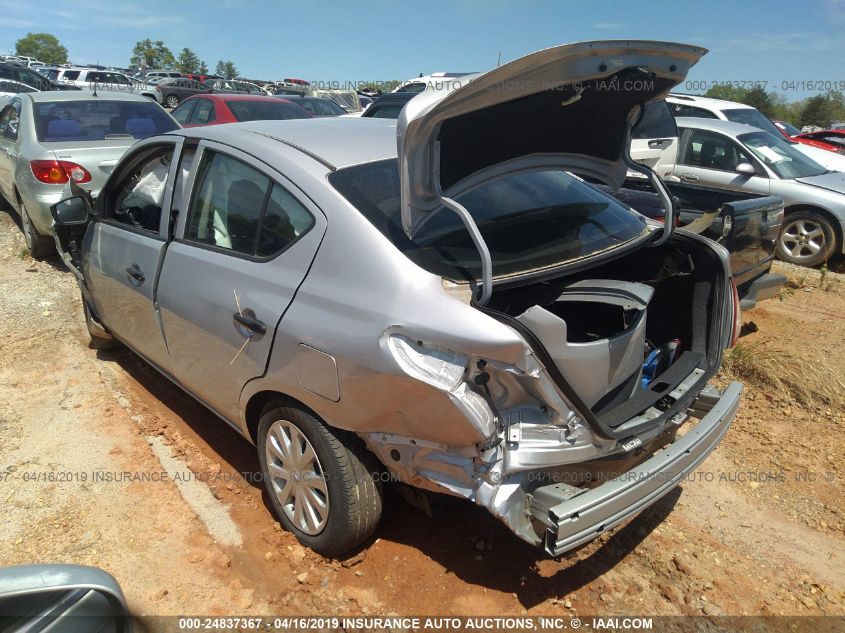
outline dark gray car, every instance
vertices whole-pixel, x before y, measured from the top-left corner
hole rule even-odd
[[[84,197],[71,196],[53,207],[57,241],[80,282],[89,332],[96,347],[123,342],[217,414],[256,447],[269,502],[282,524],[303,543],[326,555],[335,556],[363,543],[375,531],[382,508],[382,481],[391,480],[413,488],[416,501],[438,492],[485,507],[519,537],[557,556],[618,525],[669,492],[715,448],[736,414],[742,385],[708,386],[736,332],[739,311],[725,249],[708,239],[674,229],[672,200],[652,170],[640,166],[668,208],[664,224],[652,222],[568,172],[577,171],[619,186],[631,162],[625,149],[638,108],[680,83],[705,50],[680,44],[632,41],[583,43],[544,50],[471,79],[452,91],[426,91],[409,102],[398,120],[350,118],[253,122],[185,129],[142,141],[125,156],[90,212]],[[608,83],[631,87],[622,91],[601,90]]]
[[[167,79],[156,84],[155,89],[157,93],[157,100],[162,104],[169,108],[174,108],[185,99],[196,94],[202,94],[212,92],[211,88],[195,80],[179,78],[181,79]]]

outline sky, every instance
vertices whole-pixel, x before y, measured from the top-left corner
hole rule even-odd
[[[296,76],[316,83],[403,80],[438,71],[485,71],[521,56],[549,46],[587,40],[616,39],[658,39],[694,44],[710,49],[678,91],[701,92],[714,82],[765,82],[764,89],[783,94],[789,101],[805,98],[828,88],[845,89],[845,0],[805,0],[801,2],[744,0],[675,1],[507,0],[365,0],[125,0],[52,3],[0,0],[0,53],[8,53],[26,32],[47,32],[56,35],[68,49],[71,62],[127,66],[135,42],[145,39],[162,40],[176,54],[184,47],[190,48],[213,69],[219,59],[233,60],[242,77],[270,80]]]

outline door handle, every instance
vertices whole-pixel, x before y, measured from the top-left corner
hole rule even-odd
[[[139,268],[137,264],[134,264],[125,270],[128,276],[138,282],[139,284],[145,282],[145,277]]]
[[[652,148],[659,147],[665,144],[671,143],[673,139],[661,138],[659,139],[653,139],[648,142],[648,146]]]
[[[699,176],[692,174],[681,174],[680,177],[682,180],[694,182],[699,180]]]
[[[236,322],[252,332],[258,334],[262,335],[266,333],[266,326],[263,322],[259,320],[241,313],[234,313],[233,317]]]

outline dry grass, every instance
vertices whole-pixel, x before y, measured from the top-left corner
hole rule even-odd
[[[726,377],[738,380],[776,396],[792,399],[805,406],[825,405],[845,409],[845,385],[841,378],[841,369],[826,356],[823,350],[811,350],[799,352],[780,350],[772,339],[760,338],[749,342],[740,342],[725,354],[722,370]]]

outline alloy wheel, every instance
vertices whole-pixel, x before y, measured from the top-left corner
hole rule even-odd
[[[271,486],[286,516],[297,529],[308,535],[317,535],[325,528],[329,514],[329,499],[326,479],[321,465],[312,445],[302,432],[293,424],[284,420],[278,420],[271,425],[267,435],[265,450]]]
[[[811,220],[803,218],[788,222],[784,228],[780,239],[784,250],[792,257],[797,260],[808,259],[814,257],[825,248],[825,235],[821,225]]]

